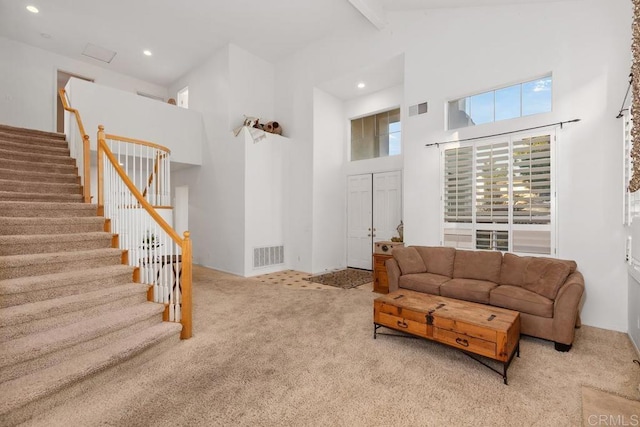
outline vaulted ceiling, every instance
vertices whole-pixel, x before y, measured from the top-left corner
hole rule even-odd
[[[496,4],[554,1],[558,0],[268,0],[192,0],[186,1],[164,0],[0,0],[0,36],[21,42],[161,85],[168,85],[190,69],[201,63],[219,48],[231,42],[271,62],[277,61],[334,32],[349,28],[361,31],[377,31],[386,14],[401,10],[425,9],[437,7],[463,7]],[[117,53],[109,64],[83,55],[87,43]],[[26,10],[27,5],[37,6],[39,13],[33,14]],[[153,56],[143,56],[143,50],[149,50]],[[380,18],[377,26],[374,17]]]

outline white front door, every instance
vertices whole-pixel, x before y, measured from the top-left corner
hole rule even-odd
[[[347,208],[348,222],[347,231],[348,235],[347,248],[347,266],[357,268],[372,270],[372,264],[372,177],[371,173],[362,175],[348,176],[348,193]]]
[[[398,234],[396,229],[402,218],[401,171],[389,172],[348,176],[348,196],[347,211],[348,219],[347,266],[370,270],[372,269],[372,255],[374,242],[385,240],[387,241]]]
[[[398,235],[397,228],[402,218],[402,198],[401,175],[401,171],[392,171],[394,172],[377,173],[373,175],[373,242],[384,241],[389,241],[393,237]]]

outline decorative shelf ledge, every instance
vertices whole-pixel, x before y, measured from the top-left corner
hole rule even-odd
[[[285,140],[290,139],[285,136],[280,135],[267,132],[261,129],[246,126],[242,126],[241,130],[234,133],[236,137],[240,135],[240,132],[248,133],[255,143],[273,138],[281,138]]]

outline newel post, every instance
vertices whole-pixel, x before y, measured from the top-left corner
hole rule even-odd
[[[90,174],[90,140],[89,135],[85,134],[83,136],[83,181],[84,189],[83,187],[84,203],[91,203],[91,197]]]
[[[190,232],[185,230],[182,248],[182,313],[182,318],[181,322],[183,327],[181,333],[181,339],[189,339],[192,335],[192,242],[190,239]]]
[[[104,154],[103,145],[105,141],[104,125],[98,125],[97,142],[97,182],[98,204],[98,215],[104,215],[104,183],[103,178],[104,158]]]

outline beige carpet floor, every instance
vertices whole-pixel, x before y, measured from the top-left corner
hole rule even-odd
[[[521,341],[521,357],[514,360],[509,370],[509,385],[505,386],[499,376],[455,350],[424,340],[387,337],[372,338],[372,301],[378,294],[359,289],[329,291],[276,286],[196,267],[194,271],[194,337],[140,366],[124,369],[112,380],[27,423],[32,426],[512,426],[578,426],[582,424],[582,385],[635,399],[639,397],[640,370],[632,361],[637,355],[627,335],[585,326],[579,330],[573,349],[567,353],[556,352],[550,342],[524,337]]]
[[[640,425],[640,401],[636,400],[632,400],[607,392],[584,386],[582,390],[583,425],[587,426],[602,425],[614,425],[627,426]]]

